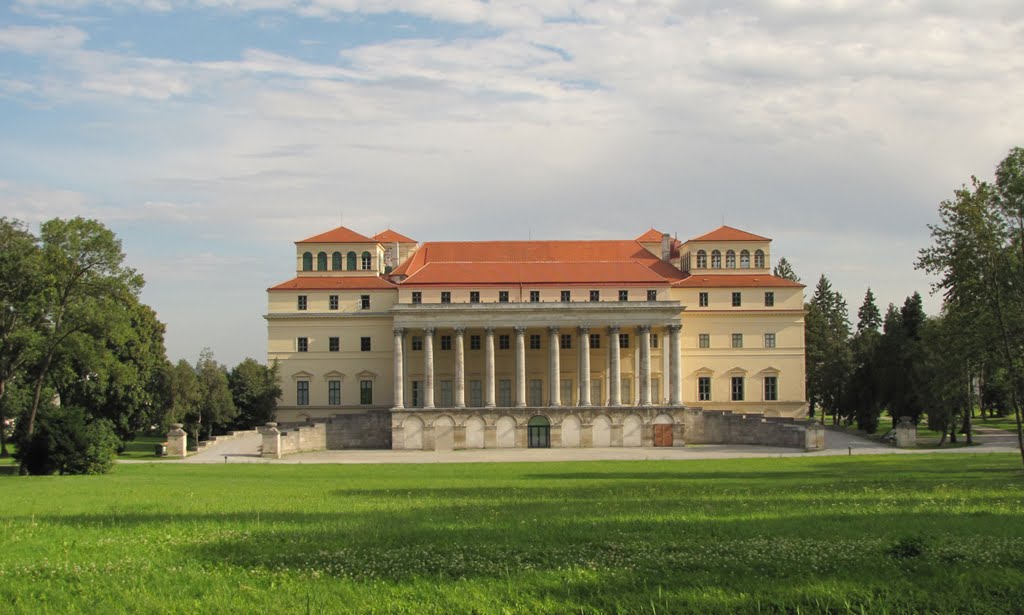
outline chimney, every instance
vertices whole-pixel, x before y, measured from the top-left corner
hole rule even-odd
[[[671,251],[672,243],[670,234],[666,233],[662,234],[661,247],[661,260],[667,263],[670,263]]]

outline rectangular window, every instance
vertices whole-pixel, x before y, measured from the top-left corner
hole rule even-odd
[[[620,349],[629,349],[629,334],[625,333],[619,333],[619,345]]]
[[[632,378],[628,377],[621,378],[620,391],[620,402],[624,405],[632,405]]]
[[[497,405],[500,407],[512,407],[512,381],[509,379],[500,379],[498,382],[498,394]]]
[[[370,310],[370,295],[360,295],[360,309],[365,310]]]
[[[764,333],[764,348],[776,348],[776,337],[774,333]]]
[[[740,307],[742,302],[741,292],[732,292],[732,307]]]
[[[440,403],[442,407],[450,407],[454,406],[453,389],[453,380],[440,380],[440,390],[441,396]]]
[[[411,381],[412,401],[412,407],[423,407],[422,390],[422,381]]]
[[[543,399],[542,379],[530,379],[528,385],[528,402],[530,406],[538,407],[543,405]]]
[[[470,303],[479,303],[480,301],[480,295],[479,291],[471,291],[470,294]]]
[[[440,338],[440,349],[444,351],[445,350],[452,350],[452,337],[449,335],[441,335]]]
[[[711,378],[709,377],[703,376],[698,378],[698,401],[711,401]]]
[[[659,406],[663,401],[661,397],[661,382],[659,378],[651,378],[651,402]]]
[[[411,300],[412,304],[422,304],[422,293],[419,291],[413,291],[411,296]]]
[[[414,351],[423,351],[423,338],[419,336],[411,336],[411,349]]]
[[[743,348],[743,333],[733,333],[731,337],[731,348]]]
[[[297,340],[297,352],[308,352],[308,337],[298,337]]]
[[[371,351],[371,337],[360,337],[360,350],[366,352]]]
[[[440,297],[440,302],[443,304],[451,304],[451,291],[442,291]]]
[[[470,335],[470,350],[481,350],[481,335]]]
[[[764,301],[765,307],[774,307],[775,301],[774,292],[768,291],[770,292],[765,292]]]
[[[329,310],[339,310],[339,295],[329,295]]]
[[[706,333],[702,333],[698,335],[698,342],[699,348],[710,348],[710,335]]]
[[[307,310],[307,303],[308,303],[306,295],[299,295],[297,299],[297,308],[299,311],[303,311]]]
[[[302,406],[309,405],[309,381],[301,380],[296,382],[297,389],[296,390],[296,404]]]
[[[777,377],[773,376],[766,376],[764,379],[764,401],[778,401]]]
[[[479,380],[471,380],[469,384],[469,405],[472,407],[483,407],[483,397],[482,382]]]
[[[647,290],[647,301],[657,301],[657,290]]]
[[[699,292],[699,307],[709,307],[709,292]]]
[[[560,334],[560,349],[572,349],[572,334]]]
[[[329,337],[329,352],[338,352],[340,349],[340,337]]]
[[[560,294],[560,301],[563,302],[570,302],[571,300],[571,291],[567,290],[562,290]]]
[[[573,383],[571,379],[560,379],[560,402],[562,405],[569,406],[575,405],[573,398]]]
[[[653,349],[658,349],[659,343],[658,334],[654,333],[650,333],[650,347]]]
[[[499,291],[499,302],[505,303],[509,302],[509,292],[507,291]]]
[[[360,404],[365,405],[369,405],[373,403],[373,380],[360,380]]]
[[[506,334],[501,334],[498,339],[499,345],[499,350],[506,350],[510,349],[510,336]]]
[[[531,290],[529,294],[530,301],[531,303],[535,303],[540,301],[540,293],[539,291]]]
[[[744,401],[744,378],[741,376],[737,376],[731,378],[731,397],[732,401]]]
[[[341,405],[341,380],[330,380],[328,383],[328,405]]]
[[[541,349],[541,336],[537,334],[531,334],[529,337],[529,348],[532,350],[537,350]]]
[[[589,339],[589,347],[592,349],[600,349],[600,334],[590,334]]]
[[[600,291],[598,290],[591,290],[589,293],[589,299],[591,302],[595,302],[600,301]]]
[[[628,301],[629,299],[629,294],[628,290],[619,290],[618,293],[618,300],[621,301]]]

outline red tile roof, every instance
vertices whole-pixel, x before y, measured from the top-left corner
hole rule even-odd
[[[694,274],[672,283],[672,287],[683,288],[711,288],[734,287],[754,287],[777,288],[781,287],[804,288],[803,284],[770,275],[755,275],[741,274],[731,275],[727,274],[711,275]]]
[[[770,239],[731,227],[727,226],[722,226],[717,229],[698,237],[690,239],[690,242],[701,241],[770,241]]]
[[[342,277],[338,276],[330,277],[297,277],[268,289],[268,291],[315,290],[384,290],[397,288],[395,284],[378,276],[360,276]]]
[[[297,244],[310,243],[364,243],[375,244],[379,242],[376,239],[370,238],[360,234],[345,227],[340,226],[332,230],[297,242]]]
[[[409,275],[403,284],[475,284],[586,284],[590,283],[665,284],[683,275],[672,266],[663,262],[634,240],[619,241],[505,241],[483,242],[427,242],[392,275]]]
[[[646,243],[650,243],[659,242],[662,240],[663,234],[662,232],[652,228],[635,239],[637,242]]]
[[[416,244],[418,242],[391,229],[387,229],[373,236],[373,239],[381,243],[409,243]]]

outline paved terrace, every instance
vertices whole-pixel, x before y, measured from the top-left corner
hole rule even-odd
[[[532,462],[610,460],[677,460],[850,455],[866,455],[889,454],[956,454],[1017,453],[1016,438],[1012,432],[989,428],[977,428],[975,434],[977,446],[939,449],[899,449],[844,432],[828,430],[826,434],[826,450],[808,453],[798,449],[747,445],[693,445],[675,448],[567,448],[533,449],[511,448],[446,451],[329,450],[289,455],[280,460],[266,459],[259,456],[261,435],[249,434],[217,445],[182,460],[160,463],[235,463],[322,464],[417,463]]]

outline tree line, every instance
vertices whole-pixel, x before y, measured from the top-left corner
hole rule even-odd
[[[0,217],[0,456],[9,456],[8,439],[12,440],[22,474],[93,473],[109,470],[114,454],[142,432],[164,433],[171,422],[183,422],[195,440],[219,430],[247,428],[272,419],[279,394],[276,366],[268,367],[248,358],[230,370],[215,361],[212,351],[204,350],[194,366],[183,360],[174,365],[167,359],[164,341],[165,328],[153,310],[139,300],[144,281],[138,272],[126,265],[120,240],[99,221],[79,218],[44,221],[36,235],[21,221]]]
[[[915,291],[900,307],[890,304],[883,317],[869,288],[857,313],[857,328],[852,328],[846,301],[823,274],[805,308],[807,398],[811,414],[831,415],[834,423],[854,424],[872,434],[878,429],[882,413],[887,410],[893,421],[905,416],[918,423],[924,416],[928,427],[955,441],[959,433],[972,440],[972,420],[978,410],[982,418],[1013,415],[1023,462],[1024,434],[1021,423],[1024,400],[1024,149],[1016,147],[999,163],[992,183],[974,178],[938,206],[939,223],[929,225],[932,243],[920,250],[914,267],[939,277],[931,290],[942,295],[942,311],[931,318],[923,312],[921,295]],[[788,266],[775,275],[799,280]]]

